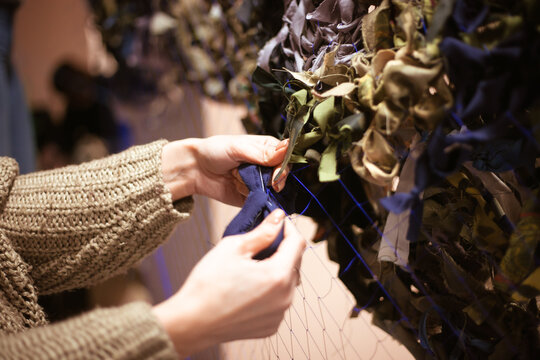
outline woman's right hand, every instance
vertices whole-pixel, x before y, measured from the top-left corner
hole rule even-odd
[[[265,337],[274,334],[277,330],[286,310],[291,305],[295,288],[299,281],[299,272],[305,241],[292,223],[285,216],[282,210],[276,210],[271,214],[256,228],[249,233],[226,237],[197,264],[180,290],[168,300],[154,307],[153,311],[171,338],[178,353],[182,356],[187,356],[215,344],[240,339]],[[284,225],[284,239],[275,253],[270,257],[261,261],[251,259],[254,255],[270,245],[277,236]]]

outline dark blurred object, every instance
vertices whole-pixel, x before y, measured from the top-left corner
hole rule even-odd
[[[160,1],[154,2],[126,0],[88,0],[95,15],[95,20],[108,50],[118,62],[118,71],[114,78],[115,93],[121,97],[147,97],[167,93],[174,85],[187,81],[199,85],[202,92],[218,100],[241,102],[249,101],[252,94],[250,76],[255,68],[258,49],[280,29],[283,12],[283,3],[274,1],[264,0],[213,1],[188,0]]]
[[[38,153],[37,154],[37,166],[39,170],[53,169],[69,164],[69,154],[63,151],[60,144],[62,141],[62,128],[53,122],[52,118],[48,111],[43,109],[35,109],[33,112],[33,116]]]
[[[43,307],[49,321],[54,322],[60,321],[79,314],[83,312],[91,309],[89,301],[89,293],[88,289],[75,289],[77,290],[63,292],[61,293],[44,296],[40,296],[38,300],[39,304]]]
[[[59,65],[53,76],[54,87],[63,95],[66,101],[66,108],[63,118],[57,121],[44,109],[35,109],[33,114],[38,152],[39,168],[43,170],[93,160],[122,150],[128,146],[126,140],[129,136],[129,131],[123,126],[116,123],[110,102],[110,97],[107,89],[109,85],[107,79],[91,76],[84,71],[69,63]]]
[[[61,125],[61,135],[57,140],[63,152],[72,154],[76,147],[78,142],[89,135],[93,135],[103,139],[110,153],[119,150],[117,144],[117,125],[107,97],[104,79],[93,77],[71,64],[65,63],[58,67],[53,76],[54,86],[65,98],[67,103],[64,118]]]
[[[136,301],[143,301],[149,303],[153,301],[151,296],[144,284],[137,269],[130,269],[126,274],[118,275],[90,288],[83,288],[39,297],[39,303],[44,309],[50,322],[57,322],[80,314],[97,307],[110,307],[119,306]]]

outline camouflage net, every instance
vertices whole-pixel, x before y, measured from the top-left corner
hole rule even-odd
[[[540,232],[539,172],[536,165],[539,152],[540,14],[538,1],[394,0],[372,1],[332,0],[172,1],[154,6],[135,1],[92,1],[107,47],[123,65],[152,73],[157,90],[185,80],[200,84],[203,93],[218,99],[244,102],[250,111],[245,124],[251,132],[291,139],[284,165],[296,164],[289,180],[297,186],[297,212],[312,217],[320,226],[314,241],[328,241],[329,257],[340,265],[339,277],[357,300],[352,317],[362,310],[373,312],[373,322],[404,344],[416,358],[465,359],[534,358],[539,352],[539,314],[537,301],[540,290],[539,246]]]

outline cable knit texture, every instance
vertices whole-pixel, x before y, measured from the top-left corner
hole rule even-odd
[[[44,328],[35,328],[19,334],[0,337],[0,358],[17,359],[25,360],[30,359],[40,360],[51,359],[115,359],[119,360],[130,359],[173,359],[177,358],[172,344],[166,334],[153,317],[150,311],[150,305],[143,303],[132,303],[119,308],[111,309],[98,309],[70,320],[50,325]]]
[[[39,327],[48,323],[37,301],[38,294],[49,294],[75,288],[90,286],[127,270],[162,243],[169,235],[177,222],[189,217],[193,202],[191,197],[172,203],[171,195],[163,181],[161,170],[161,151],[166,141],[159,141],[147,145],[134,147],[122,153],[80,165],[19,176],[17,163],[12,159],[0,156],[0,359],[7,353],[10,358],[54,358],[110,358],[114,359],[165,358],[174,354],[172,346],[148,308],[140,304],[112,310],[100,310],[58,325]]]

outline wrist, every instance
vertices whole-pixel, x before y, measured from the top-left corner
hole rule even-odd
[[[197,146],[199,139],[185,139],[167,143],[163,148],[162,153],[162,172],[164,184],[168,188],[172,195],[172,200],[174,201],[194,194],[195,190],[195,183],[197,167],[197,162],[196,158]]]
[[[209,334],[208,330],[204,324],[204,313],[199,312],[196,304],[187,299],[174,299],[180,295],[177,293],[167,300],[153,307],[152,312],[171,340],[180,358],[185,358],[191,355],[217,343],[219,341],[214,341]]]

